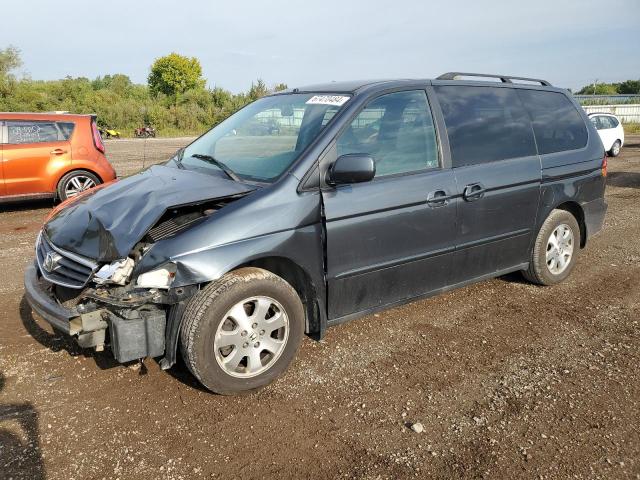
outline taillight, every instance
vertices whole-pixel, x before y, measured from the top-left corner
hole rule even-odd
[[[607,176],[607,158],[606,153],[603,157],[602,166],[601,168],[602,176],[605,177]]]
[[[100,134],[96,124],[95,122],[91,122],[92,133],[93,137],[94,144],[95,146],[100,152],[105,153],[105,148]]]

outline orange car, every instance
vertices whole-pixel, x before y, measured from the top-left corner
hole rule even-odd
[[[0,203],[24,199],[47,198],[56,198],[62,201],[98,184],[113,180],[116,176],[115,171],[104,155],[105,149],[97,127],[95,115],[50,114],[44,113],[0,113]]]

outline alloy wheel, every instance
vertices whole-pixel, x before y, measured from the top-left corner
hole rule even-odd
[[[67,182],[65,186],[65,194],[66,198],[70,198],[75,196],[84,191],[95,186],[94,180],[87,176],[83,175],[76,175]]]
[[[547,266],[550,272],[555,275],[559,275],[567,268],[571,261],[573,255],[574,245],[574,235],[572,230],[567,224],[559,224],[553,231],[549,237],[546,250],[546,260]]]
[[[280,303],[272,298],[264,296],[258,296],[245,299],[235,304],[227,313],[217,329],[214,341],[215,356],[218,364],[227,374],[234,377],[247,378],[259,375],[272,367],[284,351],[289,334],[289,320],[286,312]]]

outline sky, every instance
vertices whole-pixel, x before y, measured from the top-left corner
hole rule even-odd
[[[259,77],[270,86],[282,82],[292,87],[336,80],[395,78],[433,78],[447,71],[492,73],[543,78],[560,87],[575,89],[595,81],[609,82],[640,78],[640,0],[553,0],[519,1],[447,0],[436,2],[428,0],[326,0],[314,2],[276,0],[196,1],[153,1],[23,0],[3,3],[0,49],[12,44],[21,50],[24,65],[19,72],[35,79],[58,79],[66,76],[94,78],[104,74],[124,73],[137,83],[145,83],[153,60],[172,52],[199,58],[209,87],[219,86],[237,92],[245,90]]]

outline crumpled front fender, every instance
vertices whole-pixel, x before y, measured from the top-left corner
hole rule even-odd
[[[273,233],[173,256],[166,254],[161,244],[155,244],[137,265],[134,275],[153,270],[169,262],[175,263],[177,269],[172,288],[210,282],[239,266],[261,258],[272,257],[280,257],[288,259],[302,268],[317,286],[324,285],[322,263],[321,226],[317,224],[286,231]]]

